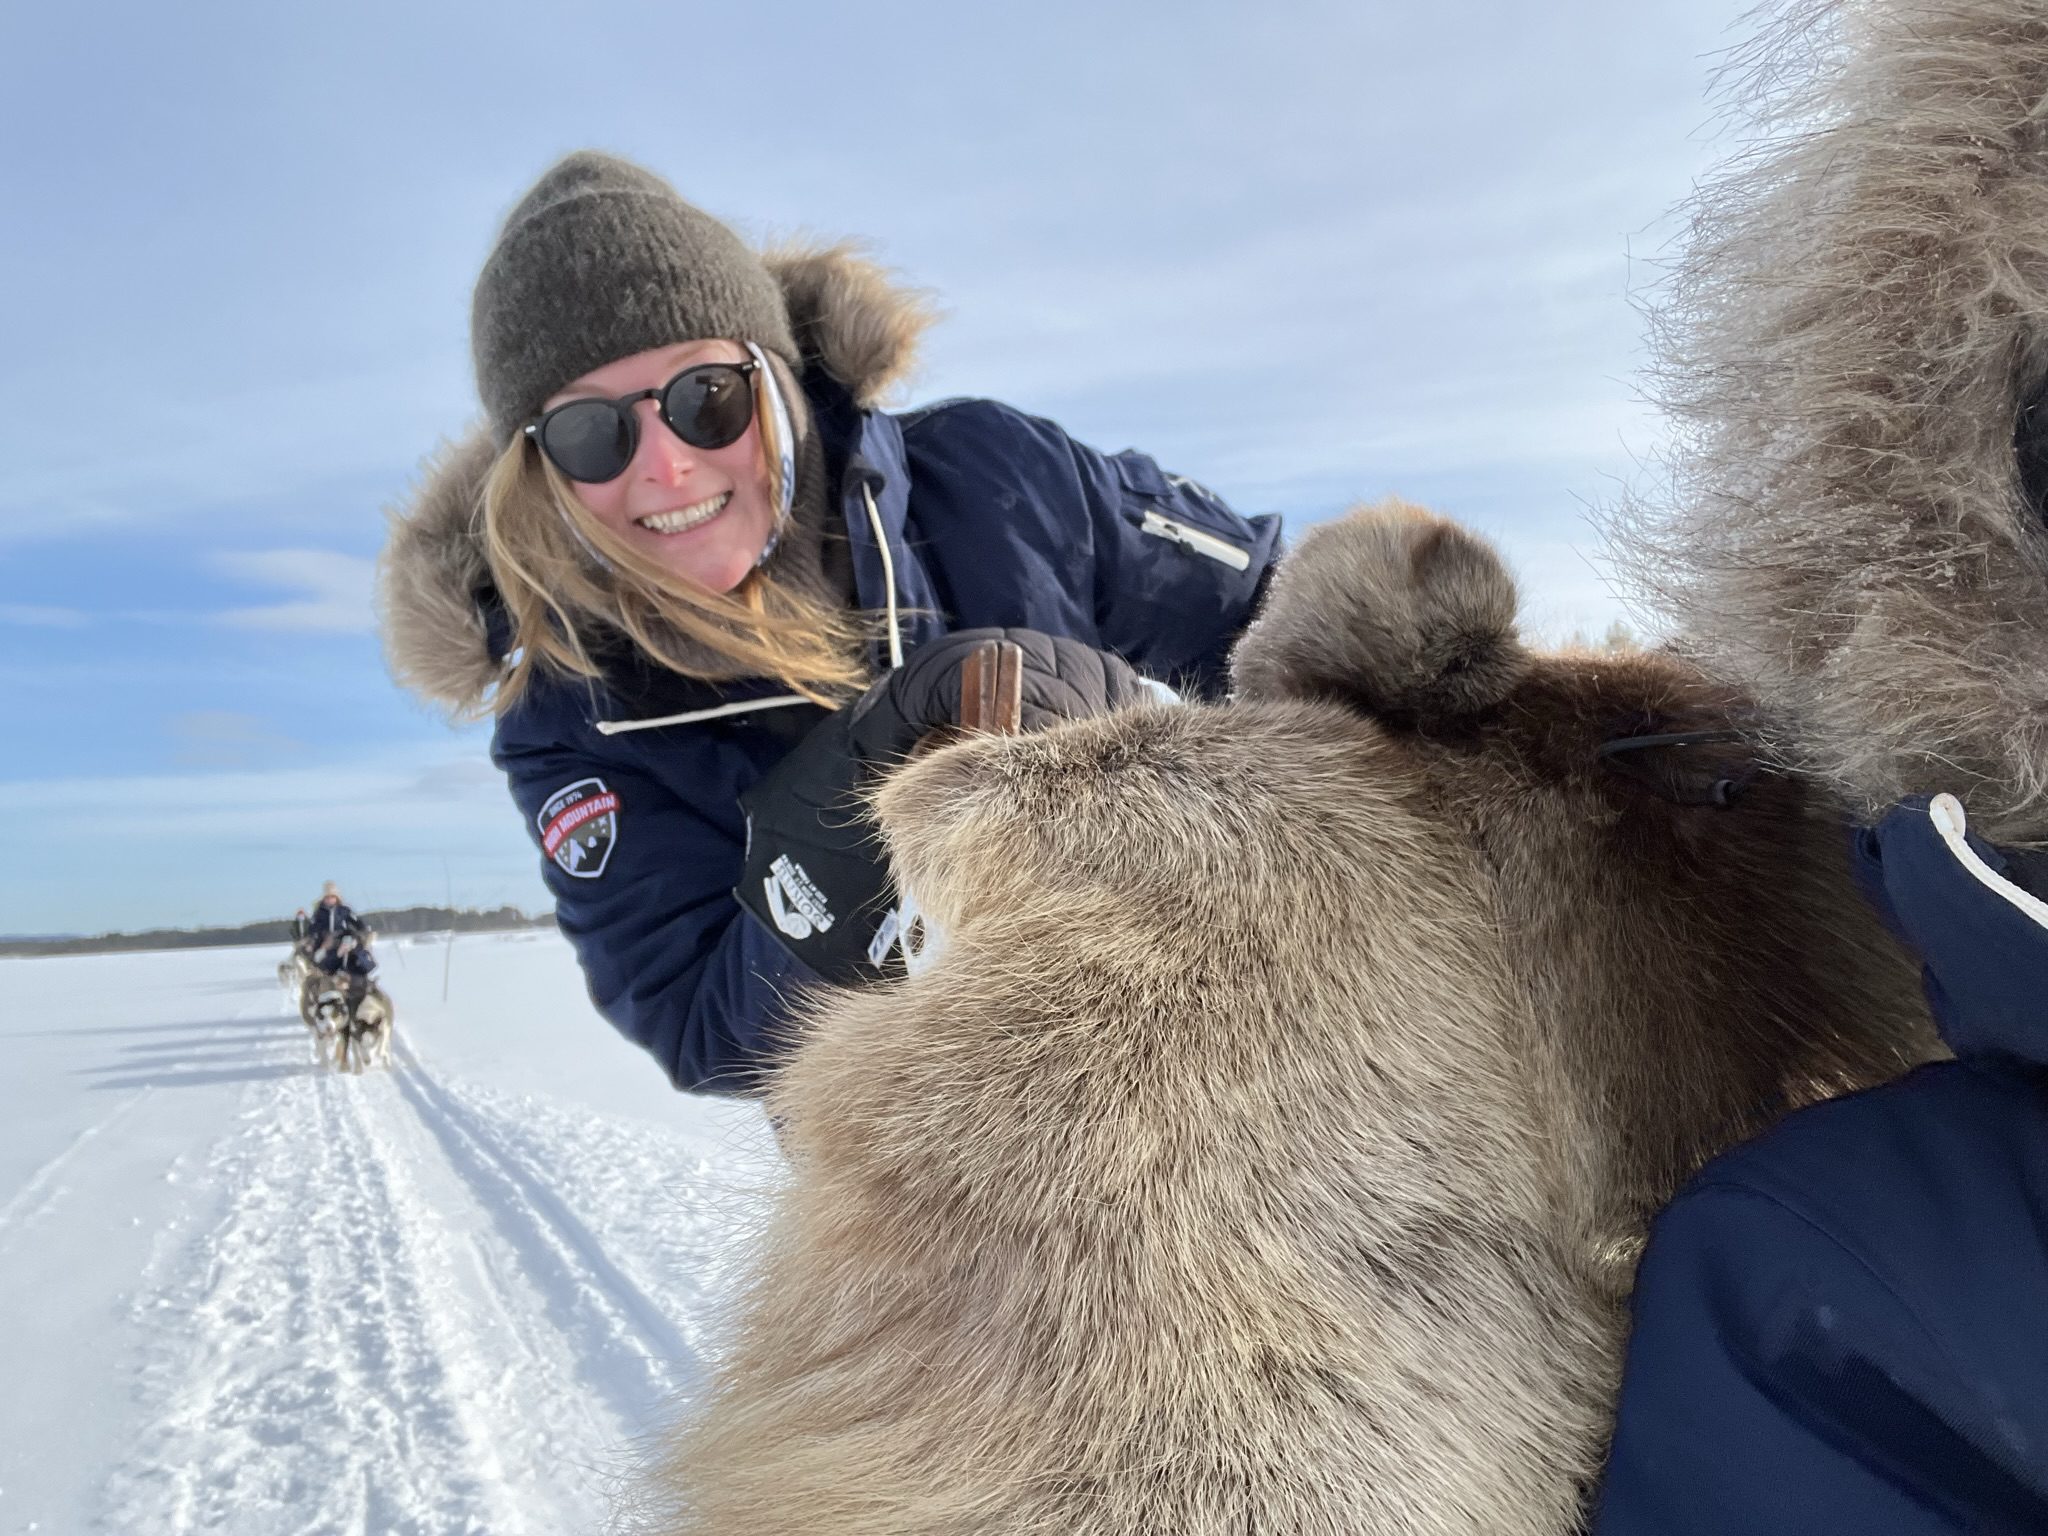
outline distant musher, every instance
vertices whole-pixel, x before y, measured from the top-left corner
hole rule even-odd
[[[279,982],[288,992],[296,994],[313,970],[310,949],[310,919],[305,909],[300,907],[295,913],[289,924],[291,947],[288,957],[279,963],[277,970]]]

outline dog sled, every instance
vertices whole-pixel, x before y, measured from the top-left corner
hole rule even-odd
[[[389,1065],[395,1010],[390,996],[373,980],[365,946],[360,946],[366,963],[353,961],[358,947],[353,939],[345,940],[341,966],[332,971],[321,970],[309,962],[298,993],[301,1017],[314,1035],[316,1052],[338,1071],[362,1072],[366,1066]]]

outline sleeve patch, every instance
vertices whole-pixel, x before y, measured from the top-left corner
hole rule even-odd
[[[618,839],[620,801],[616,793],[608,790],[601,778],[590,777],[576,781],[550,794],[536,818],[542,849],[564,873],[577,878],[594,879],[602,875]]]

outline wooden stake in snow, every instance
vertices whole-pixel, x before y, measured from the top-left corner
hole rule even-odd
[[[445,1004],[448,1000],[450,968],[452,964],[452,947],[455,934],[455,919],[452,892],[452,868],[444,855],[444,878],[446,885],[446,897],[450,926],[444,951],[444,975],[441,1001]]]

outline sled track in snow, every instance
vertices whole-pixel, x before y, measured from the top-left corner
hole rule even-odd
[[[642,1363],[645,1378],[640,1391],[624,1392],[611,1371],[593,1368],[588,1374],[627,1423],[643,1421],[651,1402],[671,1399],[697,1375],[695,1349],[650,1296],[610,1258],[599,1240],[538,1171],[511,1148],[485,1115],[464,1102],[458,1092],[442,1085],[409,1046],[402,1041],[394,1049],[394,1076],[399,1090],[522,1259],[532,1279],[548,1278],[551,1313],[592,1364],[615,1361],[624,1347]]]
[[[126,1310],[145,1340],[129,1383],[149,1422],[102,1490],[97,1529],[185,1536],[225,1530],[257,1536],[499,1536],[598,1530],[637,1439],[665,1420],[702,1373],[691,1329],[715,1283],[730,1226],[723,1218],[728,1184],[698,1146],[640,1125],[594,1122],[554,1099],[504,1094],[445,1077],[407,1040],[395,1041],[389,1070],[336,1073],[293,1015],[290,1029],[242,1037],[248,1083],[189,1186],[202,1204],[163,1226]],[[81,1146],[101,1140],[144,1091],[76,1137],[0,1213],[0,1246],[36,1214]]]
[[[752,1192],[783,1169],[757,1112],[669,1099],[623,1051],[615,1067],[567,1029],[586,1004],[571,952],[554,942],[505,948],[460,1007],[419,1008],[384,1070],[337,1073],[269,973],[273,955],[202,952],[7,973],[25,986],[7,1021],[30,1067],[10,1080],[27,1115],[0,1205],[0,1254],[15,1295],[44,1297],[51,1322],[0,1353],[13,1392],[0,1528],[160,1536],[595,1536],[633,1484],[648,1443],[701,1384],[723,1299],[745,1274]]]
[[[418,1536],[525,1529],[505,1498],[506,1470],[474,1405],[489,1396],[478,1340],[449,1302],[448,1266],[427,1210],[366,1120],[352,1085],[309,1073],[288,1080],[276,1101],[244,1116],[249,1127],[220,1148],[213,1169],[235,1194],[223,1220],[189,1247],[164,1287],[137,1306],[166,1323],[163,1357],[144,1371],[144,1385],[167,1389],[156,1427],[109,1491],[111,1529],[183,1533],[218,1530],[411,1533]]]
[[[461,1379],[481,1365],[476,1340],[450,1336],[448,1311],[432,1283],[426,1226],[432,1218],[387,1147],[370,1130],[361,1097],[331,1075],[315,1084],[322,1133],[346,1177],[356,1242],[340,1268],[343,1286],[366,1289],[375,1303],[351,1320],[351,1343],[361,1386],[388,1418],[380,1427],[392,1462],[381,1456],[362,1466],[364,1530],[399,1529],[410,1512],[437,1505],[466,1524],[481,1512],[485,1530],[510,1524],[511,1512],[501,1505],[505,1474],[487,1434],[468,1411],[478,1383]],[[379,1500],[380,1480],[394,1475],[411,1486],[410,1510]],[[431,1460],[443,1477],[431,1488],[417,1486],[421,1442],[440,1441]],[[348,1316],[354,1313],[346,1294],[338,1300]]]
[[[33,1172],[20,1190],[0,1208],[0,1246],[5,1244],[48,1212],[63,1196],[61,1187],[52,1188],[77,1155],[124,1119],[151,1091],[144,1087],[136,1091],[108,1114],[79,1132],[59,1153]]]

